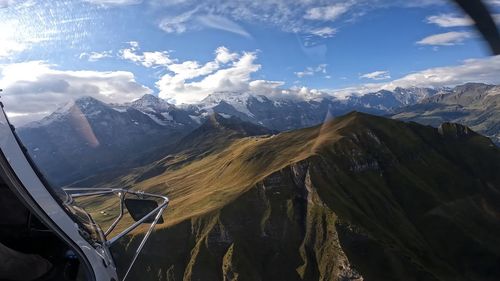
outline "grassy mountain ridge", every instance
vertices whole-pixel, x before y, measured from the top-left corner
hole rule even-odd
[[[225,149],[211,153],[200,159],[176,165],[176,156],[158,164],[167,166],[165,172],[139,181],[140,171],[109,184],[131,185],[138,189],[168,194],[172,202],[164,216],[166,222],[152,237],[133,274],[142,280],[496,280],[499,276],[500,249],[498,239],[500,233],[499,220],[500,152],[489,140],[460,125],[445,123],[440,129],[382,118],[354,112],[327,122],[320,126],[263,137],[245,137],[232,140]],[[119,261],[126,260],[127,252],[134,250],[141,233],[118,248],[116,256]]]

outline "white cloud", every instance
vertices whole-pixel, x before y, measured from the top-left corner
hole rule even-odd
[[[251,52],[233,53],[223,46],[216,49],[214,59],[203,64],[190,60],[171,64],[167,66],[168,73],[163,76],[155,85],[159,90],[159,96],[172,102],[178,104],[187,103],[185,104],[196,103],[213,93],[224,91],[244,94],[249,92],[256,94],[265,95],[269,97],[275,97],[301,99],[308,99],[324,95],[317,90],[304,87],[296,87],[288,89],[282,89],[286,82],[280,81],[273,81],[260,79],[256,80],[252,80],[252,75],[261,69],[261,65],[256,63],[257,57],[257,52]],[[326,64],[321,64],[315,67],[310,67],[306,69],[315,73],[326,73]]]
[[[249,83],[251,89],[275,89],[284,85],[284,82],[282,81],[278,81],[260,80],[254,80]]]
[[[397,86],[401,87],[418,86],[435,87],[452,86],[469,82],[480,82],[494,84],[500,84],[500,76],[497,74],[500,73],[500,55],[481,59],[470,59],[466,60],[461,64],[457,66],[452,66],[438,67],[416,72],[405,76],[392,82],[391,84]]]
[[[134,5],[142,3],[142,0],[83,0],[86,2],[93,4],[105,6],[123,6]]]
[[[470,26],[474,24],[474,23],[470,17],[466,16],[461,17],[451,14],[439,14],[441,15],[436,15],[430,16],[426,18],[426,22],[430,24],[435,24],[442,27],[455,27]]]
[[[372,72],[360,75],[360,79],[361,78],[376,80],[381,80],[390,79],[391,77],[388,71],[376,71]]]
[[[240,35],[244,37],[251,38],[251,35],[235,22],[223,17],[215,15],[204,15],[197,18],[198,20],[203,26],[211,28],[225,31]]]
[[[231,53],[226,47],[222,46],[220,47],[218,47],[215,52],[216,54],[216,61],[217,61],[224,64],[225,63],[229,63],[227,62],[233,61],[238,58],[238,54],[236,53]]]
[[[304,100],[312,100],[320,98],[321,98],[327,95],[323,92],[317,89],[313,89],[303,86],[294,86],[289,89],[283,90],[279,93],[279,97],[282,98],[286,98]]]
[[[426,22],[430,24],[435,24],[441,27],[456,27],[473,26],[474,22],[470,17],[466,16],[461,17],[451,14],[439,14],[441,15],[436,15],[430,16],[426,18]],[[494,21],[498,24],[500,24],[500,14],[493,14],[491,15]]]
[[[51,112],[64,103],[82,96],[92,96],[105,102],[124,102],[132,100],[152,91],[148,88],[136,82],[133,73],[124,71],[70,71],[56,70],[54,66],[41,61],[31,61],[27,62],[10,64],[1,69],[0,88],[4,89],[2,100],[10,116],[24,117],[24,121],[28,121],[27,114],[33,116],[33,120],[43,115]]]
[[[449,32],[432,35],[424,38],[416,43],[420,45],[424,45],[445,46],[450,46],[460,44],[465,40],[472,37],[474,35],[470,32],[461,31],[463,32],[458,32],[452,31],[454,32]]]
[[[392,90],[397,87],[428,87],[433,88],[446,87],[450,87],[470,82],[477,82],[491,84],[500,84],[500,76],[497,74],[500,73],[500,55],[478,59],[469,59],[464,61],[460,64],[455,66],[447,66],[431,68],[415,72],[389,82],[364,84],[352,87],[329,91],[334,95],[341,96],[345,96],[351,93],[358,93],[362,94],[377,91],[383,89]]]
[[[219,64],[215,61],[211,61],[201,66],[197,61],[185,61],[181,63],[171,64],[166,67],[175,74],[175,78],[183,81],[210,74],[219,69]]]
[[[327,6],[319,7],[309,8],[303,18],[310,20],[333,21],[348,11],[351,5],[352,4],[346,3],[338,3],[340,4],[335,4]]]
[[[261,66],[255,63],[257,57],[255,52],[245,52],[236,56],[232,56],[228,66],[221,65],[217,58],[217,52],[214,60],[201,65],[195,61],[186,61],[179,63],[168,65],[168,70],[172,72],[165,75],[155,84],[160,91],[159,96],[176,103],[193,103],[201,100],[210,94],[217,91],[245,91],[249,90],[251,79],[251,74],[259,70]]]
[[[243,0],[225,1],[216,0],[198,1],[181,1],[177,4],[158,0],[155,4],[161,6],[160,2],[166,2],[165,9],[165,17],[159,22],[159,27],[169,33],[181,33],[192,30],[199,30],[205,28],[214,28],[249,37],[248,32],[242,27],[241,23],[263,23],[269,26],[277,27],[283,31],[308,36],[314,30],[318,36],[330,37],[335,31],[331,28],[318,28],[318,21],[331,21],[342,15],[353,16],[354,12],[358,15],[364,10],[371,9],[373,5],[358,5],[359,0],[352,0],[347,3],[343,3],[339,0],[335,1],[325,0],[304,1],[288,0],[261,0],[247,1]],[[351,7],[356,10],[351,14]]]
[[[257,0],[250,1],[242,0],[233,0],[229,1],[215,0],[196,1],[192,0],[152,0],[154,6],[163,9],[165,16],[158,26],[168,33],[181,33],[193,30],[198,30],[208,27],[215,28],[247,36],[248,32],[241,28],[241,23],[248,23],[252,24],[259,23],[278,28],[285,32],[295,33],[307,37],[314,35],[327,38],[332,36],[337,30],[319,26],[319,24],[338,20],[342,17],[347,21],[353,20],[367,14],[374,9],[393,7],[403,7],[407,8],[446,4],[446,0],[416,0],[410,1],[406,0],[384,1],[352,0]]]
[[[142,54],[137,53],[139,49],[139,45],[137,41],[128,42],[130,46],[129,48],[126,48],[119,51],[119,55],[122,59],[129,60],[136,63],[139,63],[146,67],[166,66],[167,65],[173,63],[169,56],[168,52],[164,51],[142,52]]]
[[[302,78],[306,76],[312,76],[317,73],[327,74],[325,73],[327,72],[326,70],[327,64],[319,64],[318,66],[314,67],[306,67],[306,69],[302,71],[296,72],[293,73],[297,76],[297,77]]]
[[[8,58],[15,54],[23,51],[27,49],[27,45],[8,38],[2,39],[3,36],[2,36],[0,32],[0,43],[1,41],[0,48],[0,59],[7,58]]]
[[[164,17],[159,24],[160,29],[168,33],[176,33],[178,34],[183,33],[189,30],[198,30],[204,28],[211,28],[233,33],[249,38],[251,38],[251,36],[245,29],[235,22],[225,17],[218,15],[210,14],[196,15],[200,9],[199,7],[177,15]]]
[[[139,45],[137,42],[129,42],[130,47],[120,51],[121,57],[128,60],[148,66],[155,66],[162,67],[167,73],[162,76],[155,84],[159,91],[159,96],[172,102],[177,104],[186,103],[195,103],[200,101],[212,93],[220,91],[243,92],[251,91],[256,93],[267,94],[275,94],[281,92],[278,88],[284,85],[283,81],[252,80],[250,76],[261,68],[260,64],[255,63],[257,56],[257,52],[241,52],[243,53],[232,52],[227,48],[223,46],[218,47],[214,52],[214,59],[205,63],[201,63],[194,60],[181,61],[168,57],[166,52],[145,52],[141,54],[138,53]],[[162,54],[166,56],[164,61],[159,62],[159,59],[153,60],[148,60],[147,54]],[[326,65],[322,64],[310,69],[315,72],[322,73],[326,73]]]
[[[254,80],[249,82],[249,91],[250,91],[255,94],[259,95],[263,95],[270,96],[276,93],[280,87],[282,87],[285,83],[282,81],[278,81],[258,80]]]
[[[79,57],[81,59],[86,59],[89,61],[93,62],[98,61],[102,59],[112,57],[112,52],[110,49],[109,51],[95,52],[91,52],[89,53],[85,52],[80,54]]]
[[[169,17],[165,17],[160,21],[159,26],[162,30],[168,33],[175,33],[179,34],[184,32],[188,29],[186,25],[189,20],[190,22],[192,15],[198,10],[194,9],[196,10],[191,10],[181,14],[174,16]]]
[[[318,28],[310,30],[310,33],[317,36],[325,38],[329,38],[333,36],[336,32],[337,34],[337,29],[329,27],[321,27],[323,28]]]
[[[0,0],[0,8],[5,8],[16,5],[18,7],[28,7],[32,6],[36,4],[35,0]]]
[[[139,43],[136,41],[128,41],[130,42],[125,42],[127,43],[133,48],[139,48]]]

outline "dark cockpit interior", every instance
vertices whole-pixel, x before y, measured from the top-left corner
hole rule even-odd
[[[87,280],[85,277],[85,272],[81,270],[80,263],[76,255],[54,232],[49,229],[32,213],[23,204],[16,196],[0,177],[0,280],[11,281],[17,281],[17,280],[28,281],[35,280],[40,281],[51,280],[58,281]]]

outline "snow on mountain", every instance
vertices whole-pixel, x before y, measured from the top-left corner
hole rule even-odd
[[[252,95],[247,92],[237,92],[222,91],[218,92],[215,92],[202,100],[200,104],[202,109],[206,110],[214,107],[223,101],[232,106],[238,111],[245,114],[249,117],[254,117],[253,113],[249,111],[247,106],[248,100]]]
[[[268,96],[247,92],[221,91],[213,93],[197,104],[176,106],[154,95],[147,94],[136,100],[125,104],[114,104],[108,105],[91,97],[82,97],[63,106],[48,116],[37,122],[32,123],[26,126],[44,126],[67,115],[73,109],[78,109],[88,118],[98,118],[105,112],[112,110],[117,113],[126,113],[130,110],[138,111],[160,126],[175,127],[185,125],[189,127],[195,127],[202,123],[206,116],[214,112],[237,117],[243,120],[267,126],[271,129],[280,130],[287,130],[311,125],[321,122],[328,109],[336,115],[345,113],[352,110],[363,111],[374,114],[384,114],[391,113],[398,108],[414,104],[439,93],[448,93],[449,89],[435,89],[411,87],[409,88],[397,88],[393,91],[383,90],[362,95],[353,94],[341,99],[334,96],[324,95],[320,98],[310,99],[300,99],[285,95],[280,96],[274,95]]]
[[[131,108],[139,111],[146,115],[151,119],[158,124],[163,126],[194,125],[194,121],[190,118],[186,111],[180,109],[174,105],[156,96],[149,94],[147,94],[132,102],[121,105],[115,105],[115,109],[120,110],[126,110],[127,108]]]
[[[35,127],[46,126],[54,122],[61,121],[67,118],[71,115],[82,114],[89,118],[97,117],[102,111],[107,109],[108,105],[92,97],[88,96],[84,96],[74,100],[68,102],[60,107],[54,112],[38,121],[35,121],[27,124],[22,127]]]
[[[160,98],[154,95],[149,94],[145,94],[145,95],[138,99],[132,102],[127,104],[128,105],[134,108],[146,111],[164,112],[170,110],[175,107],[175,106]]]
[[[440,88],[436,89],[426,88],[413,87],[405,88],[398,87],[394,89],[395,97],[405,106],[417,103],[429,97],[433,96],[437,94],[441,94],[450,93],[452,89],[446,88]]]

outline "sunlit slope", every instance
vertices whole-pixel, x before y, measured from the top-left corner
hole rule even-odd
[[[174,157],[170,156],[167,161],[162,161],[145,169],[145,174],[162,166],[165,171],[160,175],[134,183],[134,188],[151,192],[166,193],[171,199],[169,214],[166,225],[174,224],[190,217],[194,217],[217,209],[227,204],[247,190],[274,172],[284,168],[292,163],[296,163],[313,155],[318,138],[318,128],[304,129],[297,133],[283,133],[278,135],[235,138],[229,138],[234,130],[222,130],[208,138],[204,133],[200,138],[189,139],[198,144],[194,148],[180,153]],[[218,147],[219,150],[195,161],[184,161],[192,158],[193,151],[198,152],[197,147]]]
[[[166,193],[172,202],[164,216],[166,221],[151,239],[134,273],[143,280],[348,280],[460,280],[497,280],[500,275],[500,227],[499,220],[500,152],[489,140],[460,125],[445,123],[438,129],[354,112],[327,122],[321,126],[263,137],[231,138],[218,149],[199,158],[193,158],[188,152],[170,156],[119,180],[121,184],[152,192]],[[132,251],[138,240],[133,239],[127,248]],[[152,177],[141,176],[155,170]],[[116,258],[125,260],[123,251]]]

